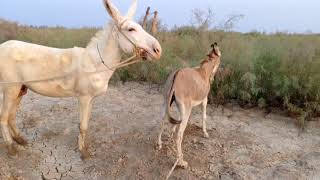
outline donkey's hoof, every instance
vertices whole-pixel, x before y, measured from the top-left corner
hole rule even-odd
[[[13,140],[20,145],[25,146],[27,146],[28,143],[23,137],[19,136],[17,137],[13,137]]]
[[[161,150],[162,148],[162,144],[157,144],[156,146],[156,150]]]
[[[209,138],[209,135],[206,131],[204,134],[204,138]]]
[[[169,139],[174,139],[175,133],[176,132],[171,132],[169,136]]]
[[[80,150],[81,155],[81,159],[84,160],[90,159],[91,157],[91,155],[87,149],[88,148],[83,148],[85,149]]]
[[[181,160],[178,161],[177,166],[185,169],[188,167],[188,162],[185,161],[181,159]]]
[[[8,145],[7,148],[8,152],[8,156],[12,158],[17,158],[18,152],[16,147],[12,144],[10,145]]]

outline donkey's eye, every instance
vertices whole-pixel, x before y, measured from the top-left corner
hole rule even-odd
[[[136,31],[134,28],[129,28],[128,31],[131,32]]]

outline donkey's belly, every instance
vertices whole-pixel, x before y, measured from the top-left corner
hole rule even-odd
[[[102,72],[104,73],[99,73],[88,76],[80,76],[78,80],[80,81],[77,83],[76,90],[78,92],[80,92],[80,94],[89,94],[93,96],[98,96],[103,94],[107,91],[109,79],[110,79],[113,73],[114,72]]]
[[[191,100],[191,105],[192,107],[200,105],[203,101],[204,100],[193,100],[192,102]]]
[[[35,92],[44,96],[55,97],[66,97],[77,96],[78,93],[75,90],[75,80],[73,79],[69,79],[64,80],[58,80],[46,82],[33,83],[27,84],[26,85],[29,89]]]

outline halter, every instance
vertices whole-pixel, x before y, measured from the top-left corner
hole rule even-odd
[[[132,56],[125,60],[115,65],[116,66],[109,67],[105,62],[101,55],[99,48],[99,44],[97,42],[97,50],[101,61],[109,70],[114,71],[115,71],[115,69],[127,66],[141,61],[141,59],[139,58],[143,57],[142,52],[143,54],[144,49],[137,46],[135,42],[129,38],[126,34],[122,32],[122,27],[125,22],[129,20],[128,19],[124,19],[119,25],[116,25],[116,27],[118,30],[118,32],[122,34],[134,47],[134,53]]]

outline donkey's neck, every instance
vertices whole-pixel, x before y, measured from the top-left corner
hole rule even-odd
[[[117,38],[117,32],[113,31],[114,24],[110,23],[105,27],[101,30],[96,33],[96,34],[91,40],[87,46],[86,49],[90,55],[93,59],[94,63],[98,65],[99,66],[106,66],[101,62],[103,61],[107,66],[111,67],[116,64],[120,62],[120,50]]]
[[[209,82],[210,77],[215,74],[219,65],[220,61],[220,59],[218,59],[217,61],[216,59],[216,63],[214,60],[206,60],[208,61],[204,63],[200,66],[199,71],[199,72],[201,76],[205,81]]]

